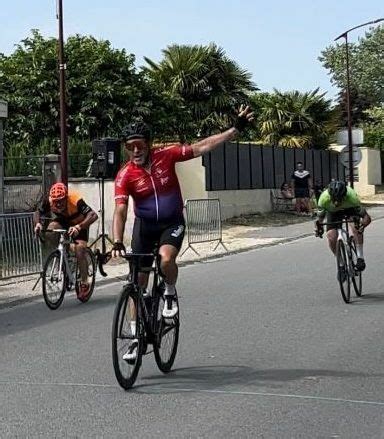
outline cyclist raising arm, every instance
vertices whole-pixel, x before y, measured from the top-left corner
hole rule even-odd
[[[332,181],[326,190],[322,192],[318,201],[318,210],[319,208],[318,218],[315,224],[316,227],[315,232],[317,236],[322,236],[324,232],[323,224],[325,217],[327,217],[327,223],[334,223],[327,226],[327,235],[329,247],[333,254],[336,255],[337,229],[344,216],[346,216],[352,219],[357,217],[362,219],[361,224],[358,228],[353,224],[350,225],[355,241],[356,245],[357,258],[356,269],[360,271],[364,270],[366,266],[363,251],[363,230],[371,223],[371,218],[361,204],[357,194],[353,189],[349,187],[342,181]]]
[[[133,230],[131,247],[134,253],[149,253],[153,251],[155,243],[159,242],[159,253],[161,257],[161,269],[165,278],[165,304],[163,312],[163,317],[170,318],[175,316],[178,310],[176,301],[171,300],[175,293],[175,288],[178,272],[176,258],[181,247],[184,235],[185,223],[183,216],[183,203],[178,180],[175,170],[175,163],[192,159],[213,150],[222,143],[231,140],[253,120],[253,114],[250,108],[241,106],[237,118],[235,126],[223,132],[204,139],[191,145],[173,145],[168,147],[151,150],[151,133],[149,127],[142,123],[131,124],[122,132],[122,140],[130,154],[130,160],[119,172],[115,181],[115,208],[113,220],[113,227],[114,245],[112,253],[114,257],[125,251],[123,243],[124,228],[127,217],[129,195],[134,199],[135,220]],[[142,282],[145,283],[144,276]]]

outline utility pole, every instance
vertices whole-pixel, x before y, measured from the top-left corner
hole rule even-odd
[[[8,107],[7,102],[0,100],[0,214],[4,214],[5,207],[4,200],[5,187],[4,184],[4,155],[3,132],[3,122],[8,116]]]
[[[66,185],[68,185],[68,148],[67,125],[66,102],[65,72],[66,66],[64,55],[63,19],[63,9],[62,0],[56,0],[57,12],[57,17],[59,25],[59,38],[58,42],[59,56],[59,77],[60,81],[59,88],[60,110],[60,143],[61,157],[60,161],[61,165],[61,181]]]
[[[349,162],[349,181],[352,188],[354,187],[354,177],[353,154],[352,124],[351,108],[350,95],[350,75],[349,54],[348,37],[348,33],[353,30],[357,29],[361,27],[378,23],[384,20],[384,18],[380,18],[354,27],[344,32],[335,39],[335,42],[341,38],[345,38],[346,62],[346,95],[347,117],[348,134]]]

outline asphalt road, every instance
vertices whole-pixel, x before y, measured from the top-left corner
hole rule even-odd
[[[181,268],[179,287],[182,325],[179,349],[174,372],[165,376],[158,371],[152,355],[146,356],[134,390],[126,393],[116,383],[111,360],[111,323],[118,285],[110,285],[97,290],[90,303],[80,306],[72,295],[65,298],[64,306],[52,312],[40,301],[0,311],[0,437],[108,437],[229,438],[384,438],[384,343],[384,260],[383,256],[384,220],[374,222],[367,232],[366,258],[368,266],[364,276],[364,297],[349,305],[343,304],[336,281],[334,261],[327,249],[325,240],[309,238]]]

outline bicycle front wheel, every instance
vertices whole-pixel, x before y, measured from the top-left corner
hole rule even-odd
[[[85,248],[85,257],[87,264],[87,282],[89,285],[89,291],[86,296],[79,295],[80,281],[81,278],[80,275],[79,263],[76,264],[77,267],[76,272],[76,283],[75,287],[77,295],[78,300],[80,300],[83,304],[89,300],[93,293],[95,285],[96,273],[96,262],[94,253],[89,248]]]
[[[165,302],[162,289],[156,296],[157,303],[155,308],[156,328],[156,339],[153,346],[155,359],[158,368],[164,373],[170,372],[176,357],[178,345],[180,323],[179,316],[180,308],[176,316],[171,319],[165,319],[162,315]],[[176,300],[179,308],[178,298],[176,293]]]
[[[341,294],[343,299],[345,303],[349,303],[350,301],[351,279],[349,271],[349,263],[345,246],[344,242],[342,240],[338,240],[336,245],[337,267],[337,275],[339,283]]]
[[[44,265],[42,276],[42,287],[43,295],[46,305],[52,310],[57,309],[63,301],[66,290],[66,276],[64,264],[60,260],[61,255],[59,251],[55,250],[48,257]]]
[[[123,288],[118,299],[114,313],[112,331],[112,356],[114,369],[116,378],[121,387],[127,390],[132,387],[137,377],[141,364],[142,360],[144,336],[144,331],[139,302],[137,293],[136,293],[132,284],[129,284]]]
[[[356,245],[354,240],[352,238],[350,246],[351,250],[351,264],[352,282],[356,296],[361,297],[362,295],[362,272],[356,269],[357,257]]]

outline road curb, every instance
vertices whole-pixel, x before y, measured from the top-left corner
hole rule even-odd
[[[280,244],[284,244],[309,237],[314,236],[313,232],[309,233],[306,233],[292,237],[286,238],[276,238],[276,241],[271,242],[262,244],[258,244],[244,247],[238,249],[225,252],[218,253],[207,256],[205,256],[195,260],[178,262],[178,267],[183,267],[207,261],[225,257],[236,254],[244,253],[246,252],[263,248],[275,246]],[[124,281],[124,277],[120,276],[114,276],[107,279],[102,279],[97,282],[98,285],[106,285],[114,283],[118,281]],[[372,219],[372,223],[373,222],[380,219],[384,219],[384,215]]]
[[[306,234],[298,235],[294,237],[286,238],[276,238],[276,241],[244,247],[226,252],[222,252],[202,257],[198,259],[189,261],[181,262],[177,263],[179,267],[185,267],[191,265],[232,255],[242,253],[267,247],[270,247],[305,238],[314,234],[308,233]],[[37,301],[42,299],[42,294],[32,296],[8,301],[0,304],[0,310],[7,308],[12,308],[16,306]],[[96,281],[96,286],[105,286],[114,284],[120,282],[124,282],[126,276],[122,275],[116,275]]]
[[[202,257],[198,259],[189,261],[182,261],[178,263],[178,267],[183,267],[192,265],[207,261],[221,258],[232,255],[246,252],[263,248],[275,246],[280,244],[284,244],[293,241],[305,238],[313,235],[313,233],[306,233],[298,236],[287,238],[276,238],[276,241],[244,247],[226,252],[222,252]],[[118,275],[109,278],[101,279],[97,282],[97,285],[106,285],[118,282],[119,281],[123,282],[125,280],[122,275]]]
[[[284,244],[313,236],[313,232],[293,236],[295,237],[283,238],[276,238],[276,240],[272,242],[247,246],[234,250],[214,254],[202,257],[198,259],[189,261],[181,262],[177,263],[179,267],[183,267],[200,263],[233,255],[247,252],[259,249],[276,246],[282,244]],[[36,301],[42,299],[42,295],[40,294],[34,296],[26,297],[6,302],[0,304],[0,310],[7,308],[12,308],[16,306]],[[118,275],[96,281],[96,285],[104,286],[120,282],[124,282],[126,276]],[[372,222],[382,219],[384,219],[384,214],[373,219]]]

